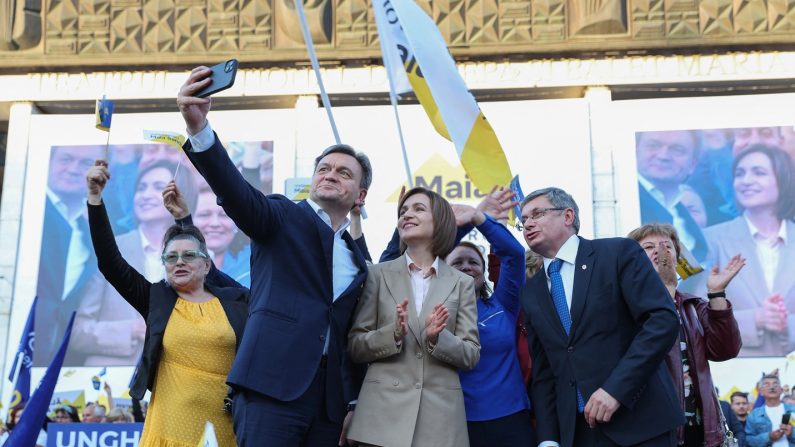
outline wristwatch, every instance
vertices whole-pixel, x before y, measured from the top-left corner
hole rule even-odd
[[[707,293],[707,298],[710,300],[717,298],[726,298],[726,294],[724,289],[724,291],[712,292]]]

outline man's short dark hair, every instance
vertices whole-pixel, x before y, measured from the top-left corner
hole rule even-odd
[[[520,209],[523,209],[526,204],[538,197],[545,196],[555,208],[571,208],[574,213],[573,227],[576,235],[580,230],[579,209],[572,196],[562,189],[555,187],[549,187],[534,191],[526,196],[521,203]]]
[[[747,402],[748,400],[748,394],[740,391],[735,391],[737,392],[732,393],[730,397],[730,401],[732,404],[735,397],[739,397],[745,399]]]
[[[350,146],[345,144],[335,144],[325,149],[315,160],[314,168],[316,169],[321,160],[328,155],[334,153],[339,153],[351,156],[358,162],[362,170],[362,178],[360,182],[360,188],[369,189],[372,181],[372,167],[368,156],[362,152],[358,152]]]

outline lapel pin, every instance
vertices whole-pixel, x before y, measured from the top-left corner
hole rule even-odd
[[[586,270],[587,268],[587,267],[584,263],[581,267],[582,270]]]

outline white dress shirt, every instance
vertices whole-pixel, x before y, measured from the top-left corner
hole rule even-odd
[[[86,246],[83,241],[83,233],[78,225],[78,221],[81,217],[85,207],[81,207],[75,212],[70,213],[65,203],[51,190],[47,187],[46,195],[58,212],[69,225],[71,229],[67,255],[63,291],[62,295],[59,299],[64,300],[68,295],[76,286],[78,281],[84,270],[92,249]]]
[[[342,236],[352,222],[346,217],[343,223],[338,230],[334,233],[333,256],[333,299],[335,302],[350,285],[359,271],[359,267],[356,265],[353,251],[347,245]],[[310,199],[306,199],[307,202],[324,222],[333,229],[329,215],[317,204]]]
[[[568,239],[558,251],[556,258],[551,259],[547,258],[543,258],[544,270],[547,280],[547,286],[551,291],[551,280],[548,273],[549,266],[554,259],[559,259],[563,261],[560,271],[564,287],[568,309],[571,309],[573,284],[574,278],[576,258],[580,240],[576,234]]]
[[[212,147],[215,141],[215,136],[208,120],[205,127],[200,131],[193,135],[188,132],[189,140],[191,143],[192,151],[197,152],[203,152]]]
[[[163,279],[165,271],[161,257],[161,249],[148,240],[143,231],[139,227],[138,230],[142,246],[142,250],[144,254],[144,275],[147,280],[152,283],[155,283]]]
[[[437,257],[429,268],[423,270],[415,264],[408,254],[406,254],[406,261],[411,281],[414,305],[418,316],[421,314],[422,306],[426,297],[431,281],[436,275],[438,271],[439,258]]]
[[[673,220],[672,224],[677,230],[680,241],[689,250],[693,250],[696,243],[696,238],[686,231],[686,223],[685,216],[680,215],[676,207],[680,203],[682,194],[682,185],[680,185],[678,193],[670,203],[666,202],[663,192],[654,186],[651,182],[638,174],[638,181],[656,201],[668,211],[671,215]]]
[[[754,224],[748,218],[744,213],[744,218],[748,226],[751,236],[755,243],[757,255],[763,272],[768,291],[772,293],[774,288],[775,278],[779,263],[781,247],[787,244],[787,233],[785,224],[781,221],[779,231],[777,235],[771,238],[766,238]]]

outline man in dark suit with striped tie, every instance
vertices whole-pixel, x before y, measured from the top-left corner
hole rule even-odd
[[[673,302],[645,254],[636,242],[623,238],[588,240],[577,236],[579,229],[578,207],[570,195],[558,188],[547,188],[530,193],[522,202],[521,215],[524,236],[529,248],[543,256],[544,268],[528,281],[522,298],[533,362],[532,399],[537,419],[539,446],[587,447],[592,446],[675,446],[674,429],[684,421],[672,383],[663,361],[676,339],[679,326]]]

